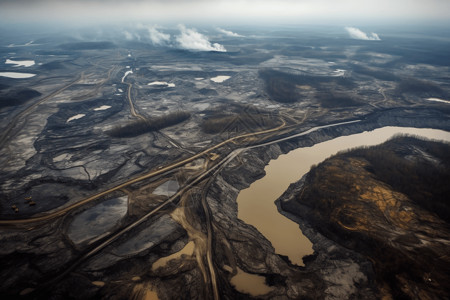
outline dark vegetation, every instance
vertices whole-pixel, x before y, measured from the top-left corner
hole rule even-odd
[[[252,132],[256,130],[266,129],[270,128],[274,128],[281,124],[280,120],[268,115],[260,114],[250,114],[242,113],[240,114],[228,115],[216,116],[209,118],[204,121],[201,126],[204,132],[210,134],[214,134],[222,132],[235,132],[239,133],[246,132]]]
[[[270,112],[264,111],[252,106],[236,104],[231,103],[226,106],[222,106],[212,111],[205,111],[209,116],[202,122],[201,127],[204,132],[210,134],[215,134],[223,132],[237,132],[235,133],[252,132],[264,129],[274,128],[280,125],[281,123],[280,119],[276,116],[272,115]]]
[[[351,107],[355,106],[359,106],[364,104],[355,100],[350,96],[345,94],[340,94],[331,92],[329,93],[322,93],[318,94],[317,98],[320,103],[322,107],[327,108]]]
[[[65,68],[64,64],[60,61],[53,61],[44,64],[38,67],[41,69],[51,71],[49,70],[54,70],[61,69]]]
[[[203,88],[199,90],[198,89],[198,93],[204,96],[217,96],[218,94],[219,93],[215,90],[213,89]]]
[[[148,132],[160,130],[167,127],[175,125],[184,121],[190,118],[190,113],[186,112],[174,112],[163,116],[150,119],[146,120],[138,120],[128,124],[124,126],[118,126],[110,130],[108,133],[110,136],[119,138],[134,137]]]
[[[434,213],[450,224],[450,145],[437,142],[426,141],[410,137],[399,137],[384,144],[368,148],[357,149],[349,152],[345,155],[364,158],[370,163],[370,167],[369,171],[375,175],[378,179],[390,185],[393,189],[402,193],[419,205],[429,211]],[[413,145],[437,161],[434,163],[418,154],[411,148],[402,145]],[[408,156],[411,158],[404,158]]]
[[[299,101],[299,96],[296,91],[296,86],[294,82],[288,80],[281,77],[272,77],[266,79],[266,89],[272,100],[283,103],[291,103]]]
[[[16,106],[21,105],[27,102],[32,99],[41,95],[42,94],[37,91],[32,89],[24,88],[26,89],[16,90],[8,90],[4,92],[2,91],[0,94],[0,108],[2,108],[10,106]]]
[[[429,242],[438,238],[447,239],[450,220],[450,202],[448,196],[450,192],[450,145],[438,142],[426,141],[413,137],[399,136],[381,145],[367,148],[360,148],[341,153],[313,167],[306,177],[304,186],[298,198],[283,205],[283,208],[307,219],[319,232],[345,246],[369,257],[373,264],[378,282],[383,286],[388,285],[394,299],[413,299],[419,289],[424,299],[439,299],[450,292],[448,269],[450,264],[446,256],[438,254],[448,252],[448,247],[439,242],[422,243],[418,237],[421,233]],[[369,191],[377,186],[378,181],[393,191],[400,192],[408,197],[404,200],[400,200],[400,210],[386,198],[385,208],[377,207],[377,196],[366,198],[360,195],[361,191]],[[365,172],[354,165],[355,161],[364,163]],[[425,211],[432,212],[431,216]]]
[[[440,97],[445,96],[442,89],[436,85],[430,82],[420,80],[413,78],[408,78],[398,83],[396,90],[399,93],[406,93],[413,94],[424,97],[430,96]]]
[[[377,68],[369,68],[359,64],[352,64],[351,67],[353,71],[359,74],[368,76],[385,81],[398,81],[399,79],[397,76],[390,72]]]
[[[116,48],[116,46],[114,43],[106,41],[101,41],[99,42],[80,42],[68,43],[60,45],[60,48],[64,50],[103,50]]]
[[[349,78],[344,77],[322,76],[315,76],[299,74],[292,74],[270,69],[264,69],[259,72],[259,76],[264,80],[266,91],[272,100],[282,103],[292,103],[301,101],[301,95],[297,86],[298,85],[307,85],[326,93],[336,90],[347,90],[355,87],[355,83]],[[353,101],[349,101],[349,97],[344,97],[340,96],[335,101],[330,98],[333,94],[330,96],[317,99],[326,106],[329,107],[336,107],[349,105],[353,106],[357,104]],[[337,104],[342,98],[347,98],[343,103]]]
[[[242,47],[242,45],[239,45],[239,52],[230,51],[230,49],[226,52],[204,51],[200,51],[196,52],[180,49],[173,49],[166,52],[166,56],[169,55],[176,57],[182,57],[190,60],[203,61],[209,61],[213,60],[217,62],[224,62],[239,66],[244,65],[257,65],[273,57],[271,54],[258,52],[254,49]]]
[[[373,174],[376,179],[390,185],[393,190],[403,193],[410,199],[423,208],[434,213],[450,224],[450,201],[448,196],[450,193],[450,145],[438,142],[428,141],[409,136],[399,136],[380,145],[355,149],[342,153],[337,156],[346,157],[362,158],[369,163],[366,170]],[[342,196],[349,197],[353,183],[353,178],[343,176],[339,178],[329,178],[331,184],[340,188],[333,191],[333,195],[327,195],[321,186],[310,185],[308,189],[315,189],[320,194],[320,198],[327,198],[338,199]],[[320,165],[311,168],[311,177],[313,177]],[[423,152],[430,157],[424,157]]]

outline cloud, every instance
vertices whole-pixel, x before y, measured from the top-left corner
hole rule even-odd
[[[133,38],[133,34],[129,33],[131,32],[125,31],[123,32],[125,36],[126,41],[127,40],[132,40]]]
[[[156,45],[166,45],[170,42],[170,38],[171,38],[170,34],[166,34],[159,31],[158,30],[156,26],[154,26],[148,28],[149,37],[153,44]]]
[[[193,29],[186,28],[184,25],[179,25],[180,35],[177,36],[176,39],[179,47],[187,50],[202,51],[208,51],[227,52],[224,46],[220,44],[216,43],[211,44],[207,37]]]
[[[359,29],[354,27],[347,27],[345,28],[349,34],[351,38],[355,39],[364,40],[381,40],[377,33],[370,33],[370,36]]]
[[[245,37],[242,35],[238,34],[231,31],[226,30],[221,28],[216,28],[218,31],[228,36],[233,37]]]
[[[331,25],[337,21],[339,25],[343,22],[377,21],[384,25],[388,21],[402,24],[406,21],[417,23],[418,21],[441,22],[448,24],[448,13],[450,9],[450,1],[446,0],[353,0],[210,0],[66,0],[0,0],[0,20],[16,23],[20,21],[40,21],[47,22],[56,21],[65,23],[70,22],[77,26],[81,20],[82,24],[103,22],[117,24],[118,21],[146,21],[170,23],[177,22],[205,22],[209,23],[221,21],[222,24],[230,24],[230,20],[246,24],[254,22],[265,25],[272,23],[302,23],[306,20],[321,24],[326,23]]]

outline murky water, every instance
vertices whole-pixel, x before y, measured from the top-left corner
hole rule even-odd
[[[253,296],[258,296],[266,294],[274,289],[265,284],[265,278],[261,276],[254,274],[247,273],[237,267],[237,274],[231,278],[231,284],[239,291],[243,293],[249,294]]]
[[[180,258],[184,255],[192,256],[194,251],[194,246],[195,246],[193,241],[190,241],[190,242],[186,244],[186,246],[179,251],[171,255],[164,257],[162,257],[153,263],[152,268],[152,270],[156,270],[161,267],[164,267],[169,261],[174,260]]]
[[[313,253],[311,242],[303,235],[298,225],[279,213],[274,202],[288,187],[292,183],[298,180],[307,173],[313,164],[317,164],[340,151],[356,147],[376,145],[382,143],[396,134],[412,134],[432,139],[450,141],[450,133],[442,130],[410,128],[402,127],[384,127],[372,131],[341,137],[308,147],[296,149],[271,161],[265,168],[266,176],[255,182],[248,188],[241,191],[237,198],[238,208],[238,217],[247,223],[256,227],[272,244],[275,249],[276,253],[287,256],[292,263],[300,266],[303,265],[302,257]]]

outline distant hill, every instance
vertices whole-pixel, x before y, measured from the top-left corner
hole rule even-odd
[[[381,298],[388,296],[398,299],[418,299],[417,290],[421,293],[420,299],[443,299],[450,293],[450,256],[450,245],[446,241],[450,240],[450,203],[447,198],[450,193],[450,145],[436,142],[426,141],[410,137],[399,137],[378,146],[357,149],[331,157],[312,169],[307,175],[302,189],[297,198],[282,205],[283,209],[307,219],[319,232],[347,248],[357,251],[372,261]]]

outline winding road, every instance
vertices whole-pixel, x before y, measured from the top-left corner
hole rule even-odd
[[[184,166],[184,165],[204,156],[217,149],[229,143],[232,143],[243,138],[277,132],[287,125],[283,119],[283,123],[278,127],[254,133],[249,133],[230,138],[216,145],[178,162],[173,163],[169,165],[149,172],[104,191],[91,196],[71,205],[50,213],[46,215],[24,219],[6,220],[0,220],[0,226],[18,226],[37,222],[46,221],[61,216],[74,209],[82,206],[112,192],[120,190],[132,184],[163,174],[176,168]]]

